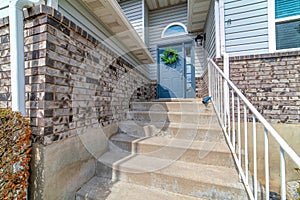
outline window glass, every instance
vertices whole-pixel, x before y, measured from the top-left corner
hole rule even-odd
[[[300,46],[300,0],[275,0],[275,17],[276,39],[276,50],[294,48],[299,48]]]
[[[275,15],[276,19],[281,18],[293,16],[300,15],[300,0],[276,0],[275,3]]]
[[[276,26],[276,43],[277,49],[282,49],[295,48],[300,47],[300,20],[295,20],[297,21],[292,21],[281,23],[277,23]]]
[[[191,69],[191,65],[186,65],[186,73],[192,73]]]
[[[191,64],[191,47],[187,47],[185,48],[186,56],[186,64]]]
[[[185,28],[179,25],[173,25],[169,27],[165,30],[165,31],[163,36],[168,36],[182,33],[186,33]]]

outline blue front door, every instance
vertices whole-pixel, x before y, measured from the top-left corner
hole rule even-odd
[[[184,44],[162,47],[158,48],[157,51],[158,75],[158,98],[191,98],[195,97],[195,70],[193,64],[193,54],[192,43],[188,44]],[[178,58],[176,63],[165,65],[161,58],[164,52],[168,48],[177,50],[178,54]]]

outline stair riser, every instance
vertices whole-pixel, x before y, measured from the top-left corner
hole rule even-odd
[[[234,164],[230,153],[220,152],[205,150],[186,149],[170,147],[163,147],[151,145],[139,145],[138,148],[135,148],[139,154],[145,154],[143,155],[172,160],[176,160],[194,163],[201,164],[213,165],[217,166],[234,167]]]
[[[121,150],[134,153],[141,154],[148,156],[165,159],[172,160],[176,160],[194,163],[221,166],[230,167],[234,168],[234,163],[230,153],[212,151],[214,147],[211,147],[211,152],[209,149],[210,147],[206,147],[202,150],[191,149],[187,148],[179,148],[167,146],[163,146],[144,144],[133,144],[133,146],[130,142],[120,141],[113,141],[110,146],[111,151],[119,151]]]
[[[112,167],[111,165],[102,163],[103,162],[96,161],[96,167],[95,172],[96,170],[96,176],[104,178],[110,179],[112,178],[112,174],[113,172]]]
[[[177,128],[171,127],[168,129],[172,134],[172,136],[179,139],[183,139],[201,141],[212,141],[223,140],[224,138],[223,133],[219,130],[214,130],[200,129],[194,130],[196,129],[181,128]]]
[[[166,113],[140,113],[128,112],[127,115],[127,119],[130,120],[134,120],[148,122],[154,123],[161,122],[185,123],[202,124],[217,124],[217,119],[215,116],[211,115],[190,114],[183,114],[185,113],[180,114]]]
[[[194,128],[182,127],[181,128],[168,126],[167,123],[164,127],[163,125],[159,126],[146,126],[135,124],[122,124],[119,126],[121,131],[127,134],[135,136],[146,136],[159,135],[161,130],[176,138],[194,140],[201,140],[214,141],[218,138],[223,138],[223,134],[222,134],[221,130],[217,130],[217,129],[219,125],[210,125],[213,130],[203,129],[198,129]]]
[[[244,191],[236,188],[227,187],[218,185],[214,185],[206,183],[204,179],[202,182],[190,180],[178,177],[167,176],[158,172],[138,173],[130,173],[125,169],[115,170],[113,175],[115,180],[125,181],[131,183],[157,188],[176,193],[202,198],[212,199],[216,200],[223,199],[227,200],[242,199],[247,199]]]
[[[140,111],[150,111],[148,110],[155,111],[161,111],[166,112],[164,111],[175,112],[186,112],[205,113],[212,113],[212,111],[213,111],[211,107],[208,108],[201,104],[197,103],[174,103],[168,104],[164,103],[160,103],[156,102],[158,103],[135,103],[131,104],[131,110]]]
[[[132,144],[131,142],[121,141],[110,141],[109,147],[110,151],[123,151],[130,152],[131,154],[132,150]]]

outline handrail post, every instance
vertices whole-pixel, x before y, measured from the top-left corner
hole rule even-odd
[[[224,107],[225,115],[228,120],[228,123],[230,120],[229,111],[230,107],[229,96],[229,89],[227,81],[224,78]],[[223,62],[223,68],[224,68],[223,70],[226,78],[229,79],[229,57],[227,53],[224,53]],[[227,122],[226,126],[228,124]],[[230,127],[225,127],[228,128]]]
[[[264,142],[265,148],[264,146],[265,156],[265,187],[266,195],[266,199],[269,199],[270,198],[269,191],[270,191],[269,188],[269,144],[268,131],[265,127],[264,129]]]
[[[212,96],[212,92],[211,89],[212,91],[211,87],[212,85],[211,78],[211,64],[208,60],[208,88],[209,96]]]
[[[286,182],[285,184],[286,178],[286,173],[285,175],[286,171],[285,166],[284,151],[282,147],[280,147],[280,169],[281,185],[281,200],[286,200]]]

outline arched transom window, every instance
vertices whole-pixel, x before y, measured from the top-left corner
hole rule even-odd
[[[185,25],[181,23],[179,23],[175,22],[177,23],[172,23],[170,24],[166,27],[164,29],[161,36],[162,38],[172,36],[178,35],[182,35],[187,34],[187,30]]]

